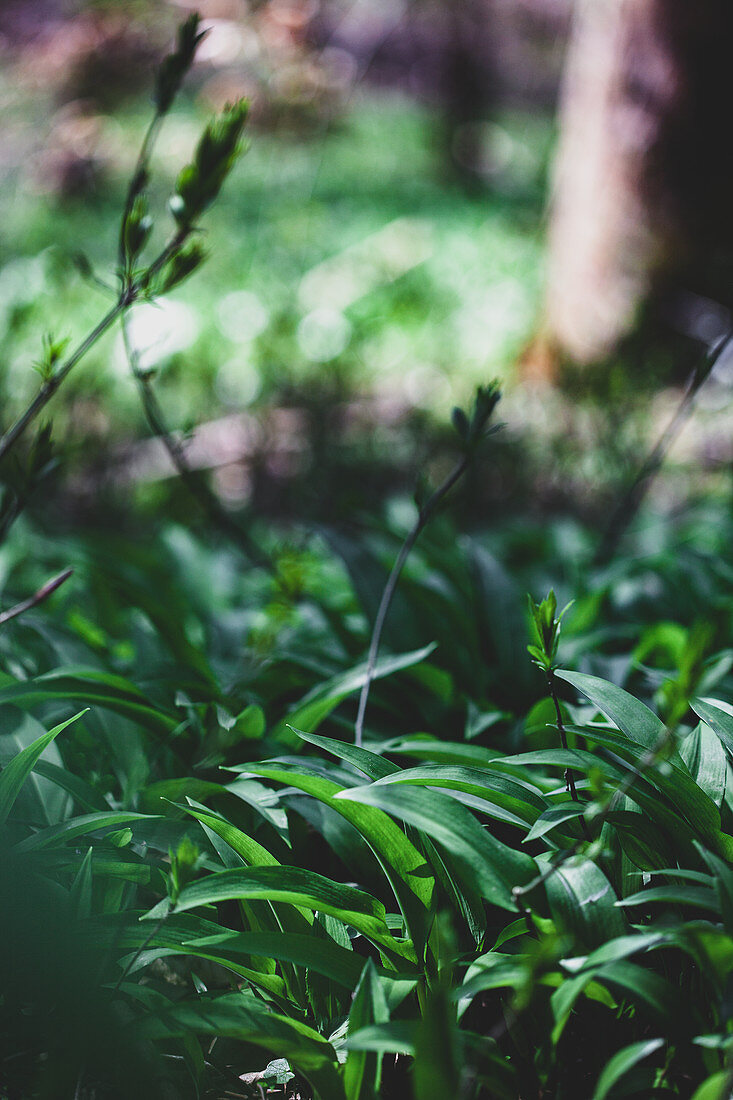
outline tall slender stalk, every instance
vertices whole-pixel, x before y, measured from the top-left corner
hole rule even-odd
[[[124,311],[128,303],[121,297],[116,303],[68,357],[51,377],[43,381],[36,395],[24,411],[0,438],[0,460],[1,462],[25,431],[44,409],[68,374],[110,328]]]
[[[415,523],[406,537],[391,570],[381,598],[370,641],[365,678],[360,694],[357,718],[355,725],[355,745],[362,746],[364,721],[371,686],[374,676],[382,633],[389,609],[403,568],[417,540],[435,512],[438,506],[460,479],[468,468],[468,458],[463,458],[455,467],[444,481],[433,493],[424,506],[420,509]]]
[[[567,737],[563,722],[559,699],[557,694],[555,677],[553,671],[549,670],[546,677],[547,681],[548,692],[553,702],[556,715],[556,724],[560,738],[562,748],[567,751],[568,747]],[[564,774],[566,784],[566,788],[572,799],[577,802],[580,802],[575,784],[573,769],[567,768]]]
[[[701,362],[691,372],[675,413],[644,461],[613,511],[594,557],[594,565],[604,565],[613,558],[626,532],[633,521],[652,483],[662,466],[671,448],[693,411],[695,399],[733,338],[733,327],[723,337],[709,348]]]
[[[184,447],[168,426],[155,392],[151,373],[141,368],[138,351],[133,345],[129,331],[128,317],[124,316],[121,322],[124,345],[129,365],[139,393],[143,410],[149,427],[154,436],[162,443],[185,488],[198,503],[210,521],[238,546],[252,563],[264,567],[271,564],[263,555],[252,539],[247,530],[227,513],[209,487],[188,462]]]
[[[89,333],[63,361],[50,377],[44,379],[36,395],[12,425],[0,438],[0,462],[4,458],[31,424],[35,421],[70,373],[97,343],[141,296],[151,281],[181,250],[192,230],[186,226],[178,230],[146,269],[128,282],[122,289],[116,302]]]
[[[476,457],[484,440],[496,430],[497,426],[489,428],[488,423],[502,395],[497,381],[485,386],[479,386],[476,391],[472,408],[468,416],[460,407],[453,410],[452,418],[453,424],[460,438],[464,453],[462,457],[445,479],[419,508],[417,519],[402,544],[383,591],[370,639],[365,677],[361,690],[355,727],[355,745],[362,745],[365,714],[377,661],[382,632],[399,579],[405,564],[418,538],[442,502],[463,476]]]
[[[557,602],[555,592],[552,589],[541,603],[537,603],[529,596],[529,607],[533,640],[528,649],[534,663],[544,674],[549,695],[553,703],[556,717],[556,725],[563,750],[569,750],[557,689],[555,674],[556,664],[562,620],[568,608],[557,614]],[[567,792],[575,802],[580,803],[573,771],[568,767],[565,771],[564,776]],[[580,821],[585,840],[591,840],[584,819],[581,817]]]
[[[548,669],[546,676],[548,691],[554,705],[556,716],[556,724],[563,749],[568,751],[568,743],[557,692],[556,681],[553,669]],[[580,803],[580,799],[577,792],[574,773],[569,766],[564,773],[565,786],[573,801]],[[591,839],[584,817],[581,816],[580,821],[581,829],[587,841]]]

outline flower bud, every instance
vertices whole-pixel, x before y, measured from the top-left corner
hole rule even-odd
[[[200,16],[194,13],[179,27],[176,50],[165,58],[158,71],[153,98],[154,104],[159,114],[165,114],[170,108],[186,73],[192,64],[196,49],[206,32],[199,30]]]

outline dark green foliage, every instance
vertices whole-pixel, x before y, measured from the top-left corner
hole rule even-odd
[[[313,544],[310,588],[295,598],[290,625],[241,679],[252,641],[239,634],[239,673],[232,679],[232,633],[223,650],[217,636],[247,590],[267,607],[268,588],[253,576],[203,596],[186,570],[204,551],[178,538],[176,555],[161,543],[139,557],[140,575],[108,586],[103,558],[84,567],[85,616],[71,615],[77,596],[71,589],[54,608],[34,610],[4,641],[19,668],[36,652],[34,671],[6,679],[1,692],[21,736],[27,711],[49,715],[85,698],[94,707],[69,727],[36,737],[0,774],[8,815],[4,830],[12,913],[36,937],[37,924],[22,916],[20,896],[53,895],[57,918],[43,933],[74,971],[78,1002],[57,1002],[115,1071],[125,1063],[124,1087],[161,1073],[171,1096],[215,1095],[237,1076],[261,1074],[272,1059],[285,1058],[305,1095],[366,1098],[412,1088],[418,1100],[451,1089],[465,1098],[553,1093],[557,1096],[684,1095],[720,1070],[727,1040],[727,989],[733,966],[732,822],[727,793],[730,672],[717,679],[720,699],[689,700],[706,724],[686,715],[672,735],[645,702],[601,676],[561,671],[556,683],[573,684],[563,704],[570,746],[529,750],[516,733],[528,700],[463,733],[462,712],[490,713],[490,695],[476,697],[447,643],[397,661],[374,684],[374,705],[363,749],[348,743],[362,672],[348,672],[349,650],[366,644],[356,598],[344,573],[329,591],[314,580],[335,565],[328,551]],[[54,1047],[53,982],[69,980],[52,968],[41,976],[23,946],[8,974],[25,973],[31,1014],[6,1019],[9,1045],[26,1042],[27,1056],[8,1067],[9,1079],[42,1096],[47,1067],[94,1096],[123,1095],[85,1041]],[[447,565],[440,538],[425,536],[402,591],[409,617]],[[599,617],[577,626],[582,590],[563,637],[569,650],[598,635]],[[558,659],[552,599],[537,608],[544,652]],[[351,609],[355,634],[329,626],[328,600]],[[571,765],[581,804],[568,800],[561,773]],[[610,608],[597,607],[611,638],[621,623]],[[629,664],[626,679],[649,700],[650,687]],[[611,653],[603,641],[585,649],[600,665]],[[466,616],[478,614],[477,590],[463,594]],[[313,730],[300,737],[287,722],[288,712]],[[458,575],[467,548],[453,551],[449,572]],[[149,588],[162,554],[166,579]],[[129,629],[147,605],[147,629]],[[33,893],[18,885],[17,875],[32,875]],[[721,664],[711,653],[704,674]]]
[[[495,384],[478,389],[472,411],[452,414],[462,456],[440,488],[364,534],[255,531],[263,560],[243,569],[241,549],[166,522],[129,541],[123,531],[142,517],[122,515],[116,533],[51,540],[31,525],[5,523],[4,561],[19,601],[0,615],[0,1092],[4,1098],[255,1097],[265,1088],[319,1100],[593,1098],[672,1096],[709,1100],[730,1095],[733,1007],[733,691],[732,520],[727,506],[626,560],[594,567],[590,533],[566,524],[461,537],[437,507],[484,441],[500,392]],[[123,296],[171,288],[201,262],[193,221],[214,200],[238,150],[246,108],[237,105],[209,127],[178,182],[175,242],[141,275],[135,268],[148,237],[146,145],[121,219],[119,272]],[[157,79],[156,120],[168,110],[201,36],[192,17]],[[53,465],[49,432],[43,430],[29,456],[28,474],[7,475],[8,516]],[[540,604],[529,598],[530,661],[520,591],[544,589],[550,576],[575,600],[560,615],[553,588]],[[70,370],[62,344],[49,340],[41,369],[44,386]],[[70,566],[30,597],[19,599],[60,566]],[[372,686],[368,720],[356,697]]]

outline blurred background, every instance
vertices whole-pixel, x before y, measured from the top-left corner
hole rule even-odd
[[[725,135],[730,94],[727,76],[733,9],[721,0],[428,0],[202,0],[197,6],[209,30],[191,77],[155,151],[153,192],[162,234],[171,186],[210,114],[240,95],[251,98],[250,148],[206,220],[207,267],[164,302],[135,307],[131,330],[169,421],[184,437],[189,465],[205,473],[225,509],[330,519],[366,508],[414,480],[416,470],[447,462],[450,408],[494,376],[503,382],[502,431],[486,470],[463,491],[464,515],[481,524],[496,511],[569,512],[598,523],[672,415],[693,364],[728,331],[732,301],[731,149]],[[6,421],[35,392],[41,333],[78,340],[108,307],[102,280],[113,281],[117,225],[127,182],[149,114],[154,69],[191,6],[157,0],[86,2],[74,0],[5,1],[0,8],[2,143],[0,147],[0,396]],[[68,522],[97,522],[124,500],[142,507],[188,510],[164,449],[149,435],[119,337],[107,337],[67,381],[52,405],[55,438],[65,456],[53,500]],[[673,506],[691,492],[728,485],[731,467],[733,358],[724,355],[701,393],[655,490],[660,503]]]

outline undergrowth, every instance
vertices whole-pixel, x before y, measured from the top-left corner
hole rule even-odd
[[[459,537],[439,505],[469,464],[491,462],[483,444],[499,391],[480,389],[473,412],[454,414],[459,462],[443,483],[367,529],[325,528],[312,535],[235,529],[162,421],[150,378],[129,355],[152,430],[163,438],[212,529],[206,541],[171,523],[142,541],[111,534],[50,537],[21,515],[56,461],[47,431],[26,447],[26,435],[80,356],[49,340],[42,360],[39,396],[4,434],[5,489],[0,567],[19,598],[0,618],[0,845],[0,1097],[303,1097],[331,1100],[485,1098],[728,1097],[731,1093],[731,977],[733,973],[733,694],[731,516],[724,503],[682,537],[637,534],[639,554],[593,564],[594,540],[577,525]],[[140,259],[150,228],[145,201],[148,147],[195,49],[199,24],[188,21],[156,87],[157,112],[122,217],[114,321],[142,297],[157,296],[200,262],[198,218],[218,190],[236,152],[245,109],[236,106],[210,127],[178,185],[173,236],[151,262]],[[559,615],[554,591],[525,610],[524,589],[539,598],[553,576],[572,605]]]

